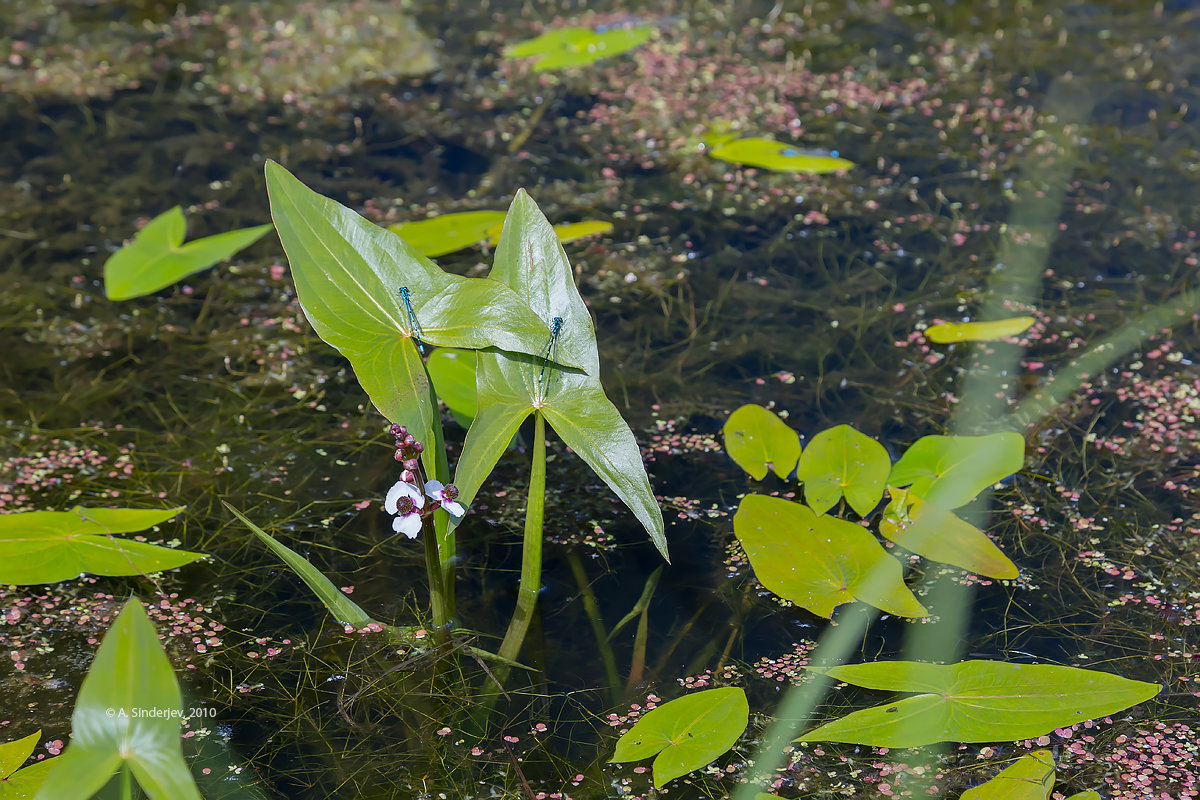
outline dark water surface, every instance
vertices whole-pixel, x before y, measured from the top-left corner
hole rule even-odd
[[[18,2],[0,7],[0,509],[10,512],[96,505],[188,506],[160,535],[213,558],[153,579],[102,579],[3,590],[1,713],[7,741],[42,730],[41,757],[68,739],[73,698],[111,610],[133,591],[160,604],[156,620],[187,694],[217,717],[192,721],[185,747],[206,798],[652,797],[647,774],[605,763],[629,707],[707,681],[745,686],[754,712],[767,715],[826,621],[776,601],[756,583],[732,534],[732,511],[754,484],[720,450],[723,420],[742,403],[770,404],[804,435],[845,422],[879,439],[895,457],[918,436],[948,431],[959,405],[966,351],[924,342],[926,324],[976,316],[990,275],[1035,260],[1034,293],[1008,310],[1036,317],[998,410],[1025,396],[1122,323],[1193,288],[1200,251],[1197,205],[1200,18],[1194,3],[727,3],[609,4],[487,3],[395,4]],[[673,555],[649,606],[645,670],[628,686],[608,687],[576,570],[609,628],[631,609],[660,560],[634,519],[574,455],[551,443],[544,594],[523,658],[535,671],[516,675],[481,739],[460,716],[485,676],[470,658],[418,641],[402,655],[375,636],[343,633],[302,585],[219,505],[224,498],[313,562],[374,616],[403,625],[428,623],[420,545],[391,538],[381,496],[397,477],[386,427],[340,356],[303,319],[274,234],[212,270],[146,298],[114,303],[103,296],[102,263],[150,217],[182,204],[193,238],[269,221],[262,164],[275,158],[307,184],[384,225],[452,211],[501,208],[524,186],[552,221],[612,220],[612,234],[566,245],[598,329],[606,389],[642,442]],[[1026,469],[997,493],[987,530],[1022,569],[1021,581],[978,585],[967,652],[976,657],[1094,667],[1167,686],[1161,697],[1103,724],[1051,737],[1063,796],[1094,787],[1107,798],[1194,797],[1200,534],[1197,327],[1187,315],[1030,422]],[[504,458],[461,529],[460,614],[481,647],[496,647],[515,599],[528,460],[522,449]],[[799,750],[775,789],[781,797],[953,796],[986,778],[1024,745],[965,746],[931,766],[938,794],[904,788],[928,757],[849,747]],[[635,53],[549,76],[499,58],[503,46],[572,20],[587,26],[655,23],[658,37]],[[858,166],[843,174],[807,177],[736,168],[696,149],[703,127],[716,123],[809,148],[838,151]],[[670,797],[724,797],[764,727],[753,715],[747,736],[715,768],[671,785]],[[907,623],[887,619],[869,630],[857,659],[895,656]],[[458,274],[484,275],[492,255],[478,247],[437,259]],[[635,653],[635,623],[612,641],[623,682]],[[1050,216],[1013,223],[1049,196]],[[772,477],[763,491],[796,489]],[[452,448],[465,432],[448,422]]]

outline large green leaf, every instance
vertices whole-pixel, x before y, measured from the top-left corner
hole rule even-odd
[[[898,616],[923,617],[929,614],[904,584],[902,567],[867,530],[858,525],[825,515],[818,515],[805,506],[779,498],[751,494],[743,499],[734,519],[734,530],[749,558],[759,581],[770,591],[821,616],[830,617],[837,606],[857,600]]]
[[[981,436],[926,436],[916,441],[893,467],[888,482],[895,486],[911,486],[911,491],[924,501],[945,509],[952,509],[966,504],[984,489],[1020,470],[1024,462],[1024,439],[1017,433],[1005,432]]]
[[[801,455],[801,447],[798,434],[773,412],[757,404],[749,404],[736,409],[729,417],[723,428],[726,452],[738,465],[756,480],[763,480],[769,468],[781,479],[790,475]]]
[[[160,510],[76,508],[69,512],[42,511],[0,515],[0,584],[26,585],[56,582],[76,578],[84,573],[111,576],[149,574],[179,567],[205,557],[203,553],[168,548],[137,541],[113,538],[115,534],[144,530],[177,516],[183,507]]]
[[[474,351],[449,348],[439,348],[430,355],[427,361],[427,368],[438,396],[464,428],[468,428],[477,411],[476,382],[476,357]]]
[[[885,449],[880,443],[847,425],[838,425],[815,435],[799,459],[797,467],[797,480],[804,482],[805,502],[818,514],[825,513],[844,496],[852,509],[860,516],[866,516],[881,500],[891,466],[891,461]]]
[[[126,300],[155,292],[192,274],[208,269],[258,240],[272,227],[268,224],[228,232],[196,240],[183,246],[186,224],[181,208],[176,206],[152,220],[136,234],[134,240],[113,254],[106,262],[103,269],[106,296],[112,300]]]
[[[1019,572],[1017,567],[982,531],[958,517],[952,512],[921,501],[910,492],[892,488],[893,498],[880,521],[879,530],[884,537],[911,551],[933,560],[949,564],[989,577],[1007,580],[1017,579]]]
[[[399,289],[407,287],[422,340],[436,345],[473,349],[490,347],[536,355],[545,349],[545,324],[506,286],[491,280],[465,278],[444,272],[395,234],[372,224],[345,207],[310,190],[278,164],[268,160],[266,174],[273,219],[288,257],[302,310],[321,338],[348,357],[364,390],[385,418],[404,425],[434,453],[432,425],[436,412],[428,390],[428,377],[413,337],[414,328]],[[574,343],[564,343],[553,358],[559,363],[580,368],[582,354],[575,352]]]
[[[1055,767],[1053,758],[1049,750],[1039,750],[1021,757],[990,780],[968,790],[961,795],[960,800],[1047,800],[1054,786],[1055,780]]]
[[[743,689],[736,687],[724,687],[697,692],[676,699],[647,712],[618,740],[611,763],[637,761],[657,754],[652,766],[654,787],[660,788],[670,781],[706,765],[731,748],[744,731],[748,722],[748,704]]]
[[[222,501],[223,505],[245,525],[301,578],[318,597],[335,620],[344,625],[351,625],[357,629],[362,629],[374,621],[370,616],[301,555],[279,542],[260,528],[227,502]]]
[[[819,174],[848,170],[856,165],[852,162],[839,157],[836,153],[817,152],[802,150],[788,144],[761,138],[746,138],[729,141],[709,150],[709,155],[719,160],[768,169],[776,172]]]
[[[537,58],[532,69],[536,72],[548,71],[590,64],[600,59],[617,55],[632,50],[650,39],[654,31],[653,26],[646,25],[601,31],[579,26],[564,27],[548,31],[540,36],[507,47],[503,54],[505,58],[515,59],[526,58]]]
[[[465,248],[488,238],[492,230],[502,225],[506,214],[502,211],[482,210],[445,214],[422,220],[395,224],[387,228],[397,234],[423,255],[432,258]]]
[[[876,690],[921,693],[911,697],[858,711],[821,726],[801,737],[798,741],[831,741],[887,747],[917,747],[944,741],[967,742],[1010,741],[1038,737],[1059,728],[1112,714],[1154,697],[1162,687],[1102,672],[1055,665],[1026,665],[995,661],[969,661],[948,665],[903,661],[883,661],[830,668],[824,672],[833,679]]]
[[[200,800],[200,795],[182,755],[180,732],[183,713],[180,690],[156,631],[137,597],[130,598],[105,636],[79,692],[72,720],[72,740],[35,796],[35,800],[87,800],[106,783],[121,766],[129,767],[150,800]]]
[[[653,495],[636,440],[614,405],[606,398],[599,376],[599,359],[592,319],[575,285],[571,267],[552,227],[532,199],[521,189],[512,202],[497,249],[492,277],[510,287],[542,319],[541,350],[536,357],[491,351],[478,352],[476,376],[479,411],[464,444],[454,480],[463,502],[470,502],[523,420],[535,410],[540,411],[566,444],[589,465],[631,509],[665,559],[668,553],[661,512]],[[584,372],[559,367],[552,355],[560,346],[579,356]],[[562,319],[557,337],[552,335],[555,319]]]

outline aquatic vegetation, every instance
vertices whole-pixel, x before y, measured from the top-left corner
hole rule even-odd
[[[1101,718],[1150,699],[1163,690],[1161,686],[1106,673],[1063,666],[975,660],[951,664],[897,661],[882,661],[834,667],[819,671],[830,678],[875,690],[919,693],[912,697],[854,712],[806,733],[797,741],[836,741],[887,747],[918,747],[943,741],[984,742],[1035,738],[1084,720]]]
[[[8,742],[0,745],[0,800],[22,800],[33,795],[45,780],[49,770],[54,766],[54,760],[48,759],[37,761],[23,768],[18,769],[32,754],[41,734],[40,730],[26,737]]]
[[[638,761],[653,756],[653,780],[656,788],[709,763],[729,749],[743,733],[748,723],[749,709],[744,691],[736,686],[705,690],[680,697],[646,712],[617,742],[612,762]]]
[[[656,29],[651,24],[602,30],[576,26],[569,26],[550,30],[532,39],[505,47],[504,57],[508,59],[535,59],[532,69],[536,73],[589,65],[601,59],[619,55],[639,47],[651,38]]]
[[[742,165],[767,169],[774,172],[820,174],[845,171],[854,167],[854,163],[839,156],[838,151],[824,152],[801,150],[789,144],[763,138],[747,138],[728,141],[706,150],[712,158]]]
[[[133,241],[113,254],[104,264],[105,295],[111,300],[126,300],[152,293],[221,262],[260,239],[271,228],[269,224],[218,234],[183,244],[186,224],[181,208],[177,206],[148,222],[136,235]]]
[[[494,245],[498,242],[506,215],[503,211],[483,210],[443,214],[426,219],[389,225],[388,229],[397,234],[423,255],[432,258],[454,252],[484,241]],[[566,243],[591,236],[607,233],[613,229],[612,223],[596,220],[585,220],[577,222],[554,225],[554,231],[560,242]]]
[[[130,796],[131,780],[135,779],[151,800],[200,800],[201,796],[183,757],[179,727],[185,714],[180,690],[169,661],[158,640],[158,636],[136,595],[128,601],[106,634],[76,698],[72,740],[40,786],[33,800],[88,800],[118,774],[126,797]]]
[[[153,545],[142,541],[114,538],[115,534],[143,531],[177,516],[185,509],[181,507],[160,510],[114,509],[77,507],[69,512],[34,511],[0,515],[0,583],[19,585],[52,583],[76,578],[85,573],[112,576],[148,574],[176,568],[206,557],[205,554]]]
[[[1035,318],[1026,316],[984,322],[942,323],[931,326],[924,331],[925,338],[937,344],[947,344],[963,341],[984,341],[1017,336],[1030,328],[1035,322]]]

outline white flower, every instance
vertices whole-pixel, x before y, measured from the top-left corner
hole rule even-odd
[[[392,527],[395,532],[405,534],[408,538],[413,539],[420,533],[422,526],[421,511],[425,505],[425,500],[420,491],[413,485],[403,481],[398,481],[387,493],[384,506],[386,511],[391,514],[397,515],[393,521]]]
[[[452,486],[445,486],[437,480],[430,480],[425,483],[425,492],[431,498],[440,503],[442,508],[455,517],[462,517],[465,513],[465,508],[454,499],[458,496],[457,489]]]

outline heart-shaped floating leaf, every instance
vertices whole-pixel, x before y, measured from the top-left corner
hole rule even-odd
[[[781,479],[790,475],[802,453],[798,435],[773,412],[759,405],[749,404],[736,409],[729,417],[723,428],[726,453],[744,470],[757,480],[763,480],[769,468]]]
[[[563,223],[552,226],[555,234],[561,243],[565,244],[580,239],[610,232],[613,228],[612,223],[596,220],[584,220],[579,222],[569,223]],[[503,225],[499,225],[490,231],[490,238],[493,245],[498,244]]]
[[[76,578],[84,573],[111,576],[149,574],[179,567],[205,557],[206,554],[168,548],[131,540],[114,538],[115,534],[145,530],[178,515],[184,507],[160,510],[108,509],[77,507],[69,512],[29,512],[0,515],[0,584],[26,585],[56,582]]]
[[[22,769],[18,769],[32,753],[40,737],[40,730],[29,736],[0,745],[0,800],[29,800],[39,788],[55,763],[54,758],[38,761]]]
[[[137,596],[128,601],[107,632],[78,694],[72,720],[72,738],[33,800],[88,800],[123,767],[129,768],[150,800],[202,800],[182,755],[180,728],[184,715],[180,690],[156,631]]]
[[[417,439],[430,446],[434,440],[432,426],[436,410],[430,396],[426,372],[413,337],[441,346],[475,349],[491,347],[538,356],[545,348],[545,325],[512,290],[496,281],[466,278],[446,273],[393,233],[372,224],[349,209],[310,190],[278,164],[268,160],[266,174],[273,218],[288,258],[302,309],[320,337],[348,357],[363,388],[386,419],[406,426]],[[575,353],[573,340],[556,349],[555,362],[578,368],[584,353]],[[440,448],[427,446],[422,456],[430,476],[444,475],[446,470],[436,462]],[[409,301],[402,296],[400,289],[406,287]]]
[[[770,591],[828,619],[838,605],[858,600],[895,615],[907,617],[925,617],[929,613],[916,599],[904,583],[902,567],[869,532],[859,525],[825,515],[817,515],[805,506],[778,498],[752,494],[743,499],[734,519],[734,530],[749,558],[759,581]]]
[[[492,278],[512,288],[542,318],[541,351],[536,358],[495,351],[479,351],[476,371],[478,412],[465,441],[454,481],[460,492],[460,501],[468,505],[523,421],[536,410],[543,415],[564,442],[592,468],[635,514],[664,558],[668,556],[662,516],[646,474],[639,447],[627,423],[606,396],[599,378],[599,359],[592,319],[575,284],[572,268],[550,224],[527,193],[519,190],[512,203],[496,253]],[[560,347],[581,355],[583,371],[562,369],[553,355]]]
[[[859,711],[821,726],[801,737],[797,741],[830,741],[886,747],[918,747],[942,741],[967,742],[1011,741],[1039,737],[1059,728],[1110,715],[1154,697],[1162,687],[1102,672],[1055,665],[1026,665],[995,661],[969,661],[946,665],[905,661],[883,661],[835,667],[823,671],[832,679],[871,689],[921,694]]]
[[[647,712],[618,740],[611,763],[620,763],[640,760],[657,754],[652,766],[654,787],[660,788],[670,781],[706,765],[731,748],[744,731],[748,722],[748,704],[744,691],[736,686],[701,691],[676,699]]]
[[[650,39],[654,32],[654,26],[646,25],[602,31],[584,27],[574,26],[551,30],[537,37],[508,47],[504,52],[504,57],[509,59],[532,58],[538,59],[533,66],[534,72],[541,72],[587,65],[603,58],[614,56],[636,48]]]
[[[719,160],[786,173],[822,174],[847,170],[855,166],[853,162],[839,157],[835,151],[829,153],[801,150],[785,143],[763,138],[746,138],[732,140],[709,150],[709,155]]]
[[[271,228],[270,224],[227,232],[183,244],[186,227],[182,209],[176,206],[152,220],[136,234],[134,240],[113,254],[106,262],[103,269],[106,296],[111,300],[126,300],[155,292],[192,274],[208,269],[258,240]]]
[[[1019,335],[1033,325],[1036,320],[1032,317],[1025,316],[987,322],[941,323],[930,327],[924,331],[925,339],[938,344],[946,344],[965,341],[985,341],[1001,339]]]
[[[797,467],[797,480],[804,482],[805,502],[818,514],[824,513],[834,506],[844,495],[848,504],[860,516],[866,516],[881,500],[891,466],[891,460],[881,444],[848,425],[838,425],[815,435],[799,459]]]
[[[502,225],[506,214],[502,211],[483,210],[446,214],[423,220],[393,224],[387,229],[397,234],[420,253],[431,258],[453,252],[470,246],[489,238],[493,229]]]
[[[986,783],[973,787],[962,794],[959,800],[1047,800],[1054,786],[1055,780],[1055,763],[1049,750],[1039,750],[1021,757]]]
[[[893,498],[880,521],[879,530],[884,537],[909,550],[932,560],[956,566],[984,576],[1005,580],[1015,579],[1020,575],[1017,567],[991,540],[985,533],[948,511],[921,501],[909,491],[892,488]]]
[[[477,411],[476,382],[476,357],[474,351],[449,348],[439,348],[431,354],[427,360],[427,367],[437,395],[464,428],[468,428]]]
[[[926,436],[916,441],[893,467],[887,483],[894,486],[911,486],[912,493],[926,502],[944,509],[956,508],[969,502],[982,490],[1020,470],[1024,462],[1024,440],[1018,433],[1004,432],[982,436]]]

